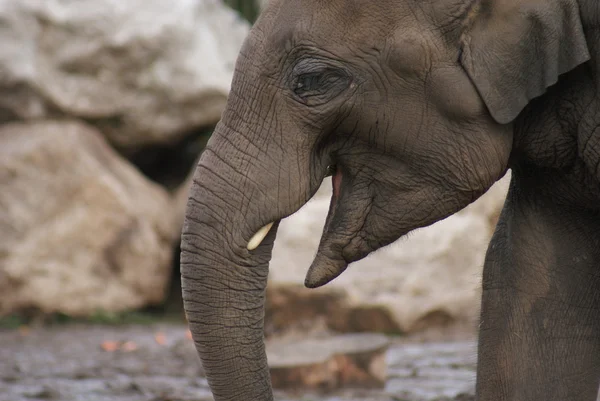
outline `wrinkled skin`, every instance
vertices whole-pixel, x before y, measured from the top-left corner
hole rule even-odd
[[[239,55],[227,108],[197,167],[187,209],[182,241],[182,284],[187,317],[216,401],[273,400],[263,340],[264,298],[271,252],[279,221],[295,212],[312,197],[325,177],[333,173],[334,194],[318,251],[305,279],[308,287],[322,286],[343,272],[349,265],[417,228],[427,226],[456,212],[477,199],[510,168],[513,172],[510,192],[485,260],[480,335],[477,393],[478,401],[594,401],[600,381],[600,146],[598,80],[599,9],[595,0],[364,0],[273,0],[254,26]],[[258,249],[248,250],[247,245],[257,230],[273,221],[274,225]]]

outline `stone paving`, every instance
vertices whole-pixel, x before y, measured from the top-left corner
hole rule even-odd
[[[198,359],[184,326],[158,325],[154,326],[69,326],[35,329],[28,332],[12,331],[0,331],[0,401],[36,401],[41,400],[80,401],[208,401],[212,399]],[[399,338],[387,353],[388,377],[385,389],[374,391],[349,390],[333,394],[295,394],[276,392],[276,400],[285,401],[472,401],[474,384],[475,343],[471,341],[408,343]]]

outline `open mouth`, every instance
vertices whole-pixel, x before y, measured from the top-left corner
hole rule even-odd
[[[365,257],[373,250],[368,240],[367,232],[370,228],[369,218],[373,204],[374,195],[371,191],[372,186],[360,181],[369,179],[352,173],[351,167],[342,162],[328,166],[327,175],[332,177],[332,194],[328,213],[325,222],[317,253],[307,273],[304,284],[309,288],[315,288],[323,286],[333,280],[345,271],[349,264]]]

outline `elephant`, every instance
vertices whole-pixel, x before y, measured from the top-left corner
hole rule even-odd
[[[325,179],[331,179],[333,189],[329,211],[314,260],[308,268],[304,286],[311,288],[323,286],[344,272],[350,264],[416,230],[446,218],[475,201],[510,170],[510,188],[484,260],[478,337],[476,395],[479,401],[595,401],[600,383],[600,184],[600,5],[594,0],[272,0],[256,20],[239,52],[225,109],[196,167],[187,205],[181,243],[181,268],[184,309],[215,401],[274,400],[264,342],[264,302],[271,254],[279,222],[297,211],[312,197]]]

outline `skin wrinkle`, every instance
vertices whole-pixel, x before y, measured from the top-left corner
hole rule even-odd
[[[250,157],[248,159],[244,158],[244,160],[248,160],[248,162],[249,164],[251,160],[256,160],[256,158]],[[249,201],[244,203],[245,207],[249,207],[251,203],[250,199]],[[246,171],[252,170],[249,168],[245,168],[245,171]],[[258,150],[259,149],[256,145],[252,145]],[[268,151],[266,153],[269,155],[272,153]],[[274,103],[271,103],[270,108],[271,110],[271,108]],[[278,174],[281,175],[281,171],[278,171]],[[275,121],[274,119],[273,124],[276,124],[276,120]],[[251,200],[254,195],[254,194],[250,197]],[[277,200],[279,197],[280,196],[277,196]],[[249,140],[248,143],[251,143]],[[243,174],[247,174],[245,172]],[[231,131],[234,132],[234,130]],[[283,147],[283,145],[280,146]],[[272,142],[274,141],[269,141]]]
[[[219,178],[223,180],[222,182],[227,183],[226,179],[218,174],[213,170],[206,166],[201,166],[202,169],[209,172]],[[250,183],[257,184],[256,182],[251,181],[251,178],[246,176],[246,173],[243,171],[238,171],[234,169],[235,173],[245,177]],[[236,188],[234,191],[240,193],[243,198],[249,202],[246,203],[251,203],[251,197],[247,197],[242,190]],[[216,152],[212,154],[217,158],[225,164],[225,159],[220,158]],[[226,203],[225,198],[218,198],[222,201]],[[232,188],[234,185],[228,185],[228,188]],[[197,180],[193,180],[193,183],[197,184]],[[206,151],[212,152],[210,149],[207,148]],[[260,195],[267,196],[264,192]],[[260,187],[258,190],[260,191]],[[212,195],[216,196],[215,194]]]
[[[237,141],[240,145],[233,147],[226,146],[228,150],[233,150],[233,157],[240,166],[238,167],[226,160],[220,156],[221,148],[217,147],[214,148],[209,145],[206,151],[212,152],[212,156],[220,159],[223,164],[229,166],[229,168],[234,170],[236,174],[243,176],[245,173],[251,166],[256,155],[247,154],[247,149],[243,149],[241,145],[250,141],[248,141],[241,132],[246,127],[241,127],[239,128],[227,130],[227,134],[234,137],[236,139],[230,138],[224,140],[229,143]]]
[[[247,268],[252,269],[256,267],[254,263],[247,263],[247,255],[241,255],[233,253],[228,253],[221,255],[218,254],[214,251],[211,250],[206,252],[207,255],[214,256],[215,258],[209,260],[216,265],[225,263],[232,263],[236,265],[239,269],[245,269]],[[205,242],[212,243],[214,238],[210,238],[205,236],[196,235],[192,237],[201,238]],[[201,248],[191,246],[190,250],[197,252],[201,250]],[[221,249],[224,246],[222,245],[214,247],[217,249]],[[231,240],[223,239],[222,243],[226,243]],[[221,256],[223,259],[219,260],[217,256]],[[187,278],[193,279],[192,274]]]

